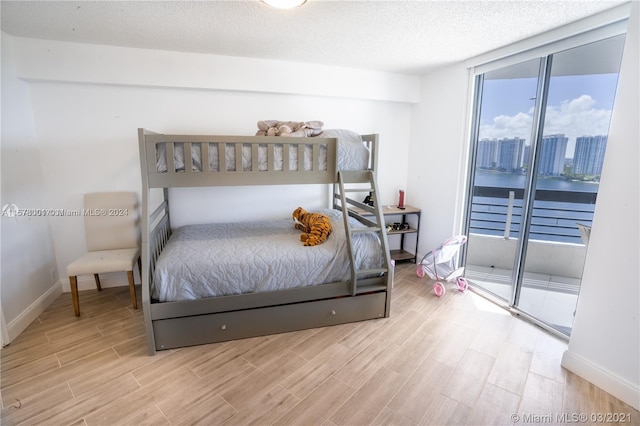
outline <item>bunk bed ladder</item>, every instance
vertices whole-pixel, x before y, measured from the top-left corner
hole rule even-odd
[[[334,207],[338,207],[335,200],[339,199],[343,215],[344,225],[347,238],[347,246],[350,258],[351,270],[351,292],[354,297],[358,290],[358,280],[365,277],[383,274],[390,276],[393,272],[390,259],[388,242],[382,210],[378,198],[378,191],[373,171],[367,170],[363,171],[338,171],[338,192],[334,187]],[[362,232],[375,232],[379,236],[384,254],[384,263],[381,268],[356,270],[355,254],[353,248],[353,235]],[[348,192],[369,193],[373,205],[364,204],[346,196]],[[356,217],[365,227],[353,227],[348,220],[349,216]],[[353,184],[362,184],[367,182],[369,186],[365,188],[361,185],[348,188],[344,185]],[[369,218],[373,216],[373,221]]]

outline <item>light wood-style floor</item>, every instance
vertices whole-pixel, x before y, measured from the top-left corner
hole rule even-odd
[[[640,424],[640,413],[608,394],[559,366],[565,343],[512,316],[471,292],[459,293],[449,286],[446,295],[438,300],[431,291],[430,280],[416,278],[413,264],[397,266],[391,318],[161,352],[148,357],[141,310],[132,311],[127,287],[81,292],[81,318],[74,318],[70,294],[64,294],[2,352],[2,424],[61,425],[220,425],[370,425],[468,424],[477,425],[561,423],[562,416],[623,413],[625,423]]]

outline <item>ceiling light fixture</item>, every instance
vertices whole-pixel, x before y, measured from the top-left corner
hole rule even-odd
[[[275,8],[284,9],[289,9],[301,6],[305,4],[308,0],[261,0],[266,4]]]

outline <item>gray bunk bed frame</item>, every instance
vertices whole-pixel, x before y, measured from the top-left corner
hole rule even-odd
[[[378,190],[375,178],[379,135],[361,135],[370,153],[368,170],[343,172],[337,170],[337,140],[333,138],[293,138],[254,136],[165,135],[138,128],[142,183],[141,247],[142,275],[142,304],[149,352],[152,356],[156,351],[327,326],[372,319],[389,317],[393,272],[382,210],[377,198]],[[169,212],[169,188],[253,185],[291,185],[296,184],[330,184],[333,188],[333,207],[343,211],[348,248],[351,259],[351,280],[283,290],[171,302],[160,302],[151,298],[155,264],[172,233]],[[351,241],[352,234],[364,230],[378,232],[385,265],[376,270],[356,270]],[[275,146],[281,147],[284,159],[289,159],[289,150],[298,149],[298,168],[290,171],[288,161],[283,161],[282,170],[273,170],[271,163],[268,170],[258,170],[258,146],[267,148],[268,158],[273,158]],[[201,161],[201,170],[192,171],[193,160],[189,153],[195,144],[203,159],[208,158],[210,143],[216,143],[219,150],[219,171],[212,171],[207,161]],[[348,197],[349,192],[371,192],[375,206],[366,205]],[[235,151],[236,171],[227,171],[224,148],[231,145]],[[175,143],[183,143],[184,167],[177,171],[174,160]],[[167,170],[160,173],[156,167],[156,152],[164,145]],[[251,171],[242,170],[242,150],[249,145],[252,153]],[[312,145],[312,170],[303,170],[304,149]],[[327,170],[317,167],[321,144],[326,146]],[[354,217],[366,226],[360,229],[349,226],[348,216]],[[152,200],[153,189],[161,189],[161,201]],[[356,207],[368,213],[367,217],[358,214],[349,207]]]

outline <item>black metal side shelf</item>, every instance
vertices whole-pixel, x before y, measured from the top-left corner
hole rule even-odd
[[[396,236],[400,238],[400,249],[390,250],[391,258],[397,262],[408,261],[415,263],[417,262],[418,239],[419,233],[421,210],[413,206],[405,205],[405,209],[401,209],[396,206],[382,206],[382,212],[387,226],[387,233],[388,237]],[[405,250],[405,236],[408,234],[415,234],[415,246],[413,251]],[[408,223],[409,229],[393,229],[392,224],[397,223],[403,224]],[[393,220],[393,216],[402,216],[399,222]],[[362,215],[368,215],[369,213],[362,211],[357,212]],[[408,216],[414,216],[413,220],[408,222]],[[354,211],[360,209],[352,208]]]

